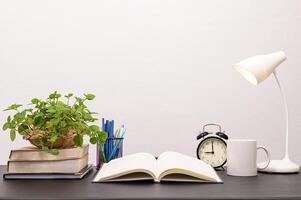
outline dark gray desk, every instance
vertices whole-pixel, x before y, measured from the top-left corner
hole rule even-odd
[[[142,199],[166,199],[170,200],[175,199],[251,199],[301,199],[301,174],[289,175],[276,175],[260,174],[256,177],[233,177],[227,176],[224,172],[220,172],[220,176],[224,180],[224,184],[207,184],[185,183],[165,183],[157,184],[145,182],[119,183],[90,183],[96,171],[94,171],[82,180],[4,180],[1,178],[0,183],[0,199],[89,199]],[[3,165],[0,169],[1,176],[5,169]]]

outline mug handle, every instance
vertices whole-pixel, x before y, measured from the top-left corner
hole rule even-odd
[[[263,166],[258,166],[257,164],[257,168],[258,170],[262,170],[266,168],[267,168],[270,162],[270,154],[267,149],[263,146],[257,146],[257,150],[261,149],[264,150],[265,154],[266,152],[267,159],[266,161],[266,165],[262,167]]]

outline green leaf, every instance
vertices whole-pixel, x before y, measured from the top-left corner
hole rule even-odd
[[[90,112],[89,110],[89,114],[100,114],[96,112]]]
[[[55,126],[54,128],[54,132],[58,134],[59,132],[60,134],[61,130],[60,126]]]
[[[89,125],[89,129],[93,132],[100,132],[100,130],[99,126],[95,125],[91,125],[90,127]]]
[[[13,104],[11,105],[6,109],[4,111],[12,110],[16,110],[17,108],[23,106],[20,104]]]
[[[10,124],[10,127],[8,128],[12,129],[16,127],[17,122],[14,120],[12,120]]]
[[[34,122],[33,123],[35,126],[41,124],[43,120],[43,117],[41,115],[37,115],[34,119]]]
[[[83,99],[79,97],[75,97],[76,100],[79,105],[82,105],[84,100],[85,99]]]
[[[76,135],[73,139],[76,145],[78,146],[82,146],[83,142],[83,138],[82,135]]]
[[[99,132],[98,131],[98,136],[100,143],[104,143],[106,141],[107,137],[107,133],[103,131]]]
[[[11,141],[14,141],[16,137],[16,134],[15,129],[11,129],[10,132],[10,137]]]
[[[28,112],[32,113],[33,109],[29,108],[30,109],[26,109],[22,112],[26,112],[24,113]]]
[[[39,137],[39,139],[35,139],[33,142],[35,143],[33,144],[40,145],[42,144],[42,141]],[[42,149],[43,149],[43,148],[42,147]],[[48,148],[47,149],[48,151]]]
[[[17,122],[22,122],[24,120],[25,116],[23,112],[21,113],[16,113],[14,116],[14,120]]]
[[[48,152],[49,153],[53,155],[58,155],[59,154],[59,150],[57,149],[49,149]]]
[[[57,91],[53,92],[52,94],[50,94],[48,98],[51,99],[57,99],[61,97],[61,94],[57,93]]]
[[[34,122],[34,120],[30,117],[27,118],[27,123],[29,124],[33,124]]]
[[[56,110],[53,108],[49,108],[49,110],[48,108],[46,112],[51,113],[56,113]]]
[[[10,122],[11,120],[11,116],[8,116],[7,118],[7,122]]]
[[[37,98],[33,98],[31,101],[32,104],[36,104],[40,102],[39,101]]]
[[[76,123],[76,129],[78,129],[82,132],[86,132],[89,131],[89,127],[88,126],[84,124],[79,122],[80,123]]]
[[[58,137],[58,135],[53,135],[47,140],[52,143],[56,142],[56,141]]]
[[[92,144],[96,144],[97,142],[97,138],[95,137],[91,137],[90,140],[91,145]]]
[[[87,100],[93,100],[95,97],[95,95],[91,94],[84,94],[84,96],[85,96]]]
[[[19,124],[18,131],[21,135],[24,135],[25,131],[28,130],[28,126],[27,125],[22,123],[20,126]]]
[[[67,126],[67,123],[64,121],[60,121],[60,126],[63,128]]]
[[[73,93],[68,93],[68,94],[64,96],[67,98],[69,98],[73,96]]]
[[[98,120],[99,119],[95,118],[93,118],[89,121],[94,122]]]
[[[10,129],[11,123],[10,122],[6,122],[3,126],[2,130],[3,128],[3,132],[4,131],[8,129],[9,127]]]

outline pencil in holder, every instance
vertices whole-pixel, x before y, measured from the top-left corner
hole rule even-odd
[[[122,157],[123,153],[123,137],[119,137],[121,138],[107,138],[106,142],[103,144],[97,144],[97,155],[96,162],[97,164],[96,166],[99,170],[105,162],[106,163],[107,163],[112,160],[118,158]]]

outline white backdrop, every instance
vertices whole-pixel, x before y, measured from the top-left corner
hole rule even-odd
[[[290,115],[290,151],[292,159],[301,164],[300,144],[301,140],[301,90],[301,68],[300,52],[301,42],[301,1],[276,0],[264,0],[192,1],[188,0],[160,1],[155,0],[129,1],[54,1],[33,0],[23,1],[1,0],[0,5],[0,106],[1,110],[11,103],[26,103],[33,97],[43,98],[55,89],[63,93],[71,91],[78,95],[88,92],[96,94],[96,100],[89,104],[91,109],[100,112],[99,116],[114,119],[120,124],[125,124],[127,128],[124,150],[126,154],[144,151],[156,154],[168,150],[174,150],[194,156],[197,143],[196,136],[202,125],[209,122],[220,123],[231,138],[251,138],[256,139],[270,150],[273,158],[280,158],[284,151],[284,111],[278,89],[272,76],[256,88],[251,85],[232,69],[231,65],[249,56],[281,50],[286,52],[288,60],[279,67],[279,75],[288,99]],[[18,137],[14,143],[10,142],[9,134],[1,131],[0,138],[1,143],[0,164],[5,164],[11,149],[29,144]],[[90,161],[95,162],[95,147],[91,145]],[[1,112],[0,117],[1,128],[8,113]]]

